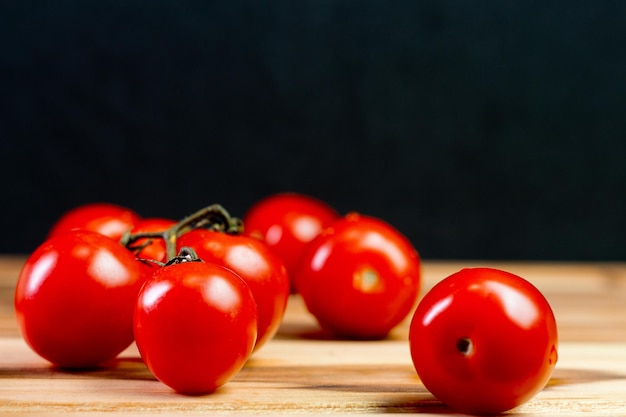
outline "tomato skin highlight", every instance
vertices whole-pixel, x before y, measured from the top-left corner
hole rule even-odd
[[[546,299],[529,281],[508,272],[490,268],[475,268],[461,270],[438,283],[421,299],[411,321],[409,339],[412,359],[417,373],[425,386],[434,396],[456,410],[473,414],[497,414],[517,407],[536,395],[548,382],[558,359],[558,338],[555,317]]]
[[[421,265],[418,253],[407,239],[390,225],[377,218],[351,213],[331,224],[306,246],[296,278],[296,287],[308,309],[317,319],[321,327],[342,338],[371,339],[382,339],[412,311],[418,297],[421,281]]]
[[[115,240],[119,240],[125,232],[129,231],[141,218],[137,213],[130,209],[125,207],[110,203],[90,203],[84,205],[78,206],[64,213],[53,225],[48,233],[48,238],[53,237],[71,230],[87,230],[100,233]]]
[[[291,292],[295,292],[294,277],[297,271],[302,253],[307,243],[314,239],[321,230],[340,216],[336,210],[324,202],[308,195],[290,192],[274,194],[264,198],[252,205],[243,217],[244,229],[244,234],[264,241],[284,262],[291,280]]]
[[[271,250],[264,242],[247,236],[239,235],[231,235],[224,233],[202,229],[197,229],[183,235],[177,243],[179,248],[185,246],[193,248],[200,259],[223,266],[235,272],[247,283],[257,304],[258,316],[258,332],[255,350],[261,347],[275,335],[282,321],[286,309],[289,296],[289,277],[283,262]]]
[[[121,245],[108,237],[94,232],[77,230],[65,233],[44,242],[29,256],[18,278],[14,300],[15,311],[19,329],[27,344],[41,357],[62,368],[87,368],[96,366],[114,358],[133,342],[132,318],[135,301],[144,277],[140,264],[136,262],[134,256]]]
[[[156,271],[143,287],[137,300],[134,317],[134,327],[137,346],[144,361],[155,377],[178,393],[190,395],[207,394],[213,392],[233,378],[244,365],[253,350],[257,334],[257,310],[252,294],[246,283],[233,272],[218,265],[204,262],[186,262],[167,266]]]

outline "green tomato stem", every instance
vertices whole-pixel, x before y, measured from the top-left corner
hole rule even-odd
[[[169,260],[165,265],[170,265],[183,263],[188,262],[201,262],[201,260],[198,256],[194,249],[190,247],[182,247],[178,253],[178,255]]]
[[[243,223],[241,219],[232,216],[220,204],[214,204],[203,208],[184,218],[171,227],[161,232],[146,232],[132,233],[128,232],[123,235],[120,242],[125,247],[138,253],[145,247],[151,243],[151,240],[141,245],[132,246],[135,242],[141,239],[163,239],[166,246],[167,261],[169,262],[178,256],[177,252],[176,243],[179,237],[186,233],[196,229],[205,229],[230,234],[239,234],[243,232]]]

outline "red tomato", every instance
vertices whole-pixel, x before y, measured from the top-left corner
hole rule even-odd
[[[25,340],[35,352],[55,365],[66,368],[82,368],[95,366],[115,357],[133,341],[132,321],[134,304],[142,282],[141,265],[135,261],[134,256],[121,245],[108,237],[89,231],[71,231],[48,240],[36,249],[27,260],[18,278],[15,295],[15,308],[18,325]]]
[[[243,217],[244,227],[244,234],[264,240],[267,244],[284,262],[291,279],[291,288],[294,292],[293,277],[297,270],[300,257],[305,245],[318,235],[320,231],[331,222],[337,219],[339,215],[335,210],[323,202],[312,197],[295,193],[279,193],[262,199],[252,206]]]
[[[303,255],[300,269],[296,277],[297,288],[310,312],[315,316],[322,327],[341,337],[372,339],[383,338],[410,313],[417,299],[420,283],[420,260],[417,252],[406,238],[388,224],[378,219],[352,213],[333,223],[308,245]]]
[[[243,280],[233,272],[218,265],[202,262],[186,262],[162,267],[144,285],[137,300],[134,323],[136,342],[142,358],[155,377],[177,392],[185,394],[203,394],[212,392],[233,378],[244,365],[253,349],[257,333],[257,310],[252,294]]]
[[[475,414],[496,414],[513,408],[527,401],[546,385],[557,362],[557,328],[553,313],[546,299],[530,282],[508,272],[486,268],[461,270],[440,282],[427,293],[420,302],[413,316],[410,328],[410,348],[415,369],[426,388],[437,398],[456,410]]]
[[[281,324],[289,297],[289,279],[283,263],[263,242],[250,237],[233,235],[201,229],[197,229],[181,236],[178,242],[179,247],[187,246],[193,248],[200,259],[223,266],[235,272],[248,284],[257,304],[258,314],[258,334],[255,349],[257,349],[273,337]]]
[[[170,219],[158,218],[149,218],[140,220],[136,223],[130,233],[163,232],[176,224],[176,221]],[[164,240],[160,238],[153,238],[149,244],[136,254],[138,258],[154,260],[161,262],[167,262],[166,244]],[[148,238],[142,238],[134,242],[132,246],[137,247],[148,243]]]
[[[77,229],[88,230],[100,233],[115,240],[119,240],[124,233],[130,230],[140,220],[140,216],[131,209],[113,204],[105,203],[91,203],[71,209],[58,219],[49,232],[48,237],[52,237],[58,235],[67,231]]]

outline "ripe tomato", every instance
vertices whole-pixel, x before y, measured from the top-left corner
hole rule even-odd
[[[296,278],[296,286],[310,312],[315,316],[322,327],[341,337],[372,339],[383,338],[410,313],[417,299],[420,283],[420,260],[417,252],[406,238],[390,225],[378,219],[353,213],[331,224],[306,246]]]
[[[142,245],[149,244],[135,254],[138,258],[155,260],[161,262],[167,262],[166,244],[164,240],[159,238],[147,239],[146,237],[133,242],[133,247],[141,247]],[[176,224],[176,221],[170,219],[158,218],[148,218],[137,221],[130,233],[162,232]]]
[[[95,366],[115,357],[133,341],[132,321],[134,304],[142,282],[141,265],[135,261],[135,257],[120,244],[103,235],[88,231],[72,231],[47,240],[33,252],[27,260],[19,276],[14,299],[17,321],[24,339],[36,353],[56,365],[65,368],[83,368]]]
[[[165,266],[158,269],[142,288],[136,303],[134,321],[136,342],[142,358],[155,377],[177,392],[185,394],[202,394],[212,392],[233,378],[244,365],[253,349],[257,334],[257,310],[252,294],[243,280],[233,272],[215,264],[200,262],[187,262]]]
[[[255,349],[259,348],[274,336],[282,321],[289,297],[289,278],[283,263],[262,241],[246,236],[234,235],[202,229],[197,229],[181,236],[178,242],[179,248],[185,246],[193,248],[200,259],[223,266],[235,272],[248,284],[257,304],[258,314],[258,334]]]
[[[327,225],[339,217],[338,213],[324,202],[309,196],[295,193],[278,193],[262,199],[252,206],[243,217],[244,229],[244,234],[263,240],[284,262],[291,280],[291,291],[296,291],[293,282],[293,277],[297,270],[300,257],[305,245],[313,239]]]
[[[481,414],[496,414],[513,408],[527,401],[546,385],[557,362],[557,328],[553,313],[546,299],[530,282],[508,272],[486,268],[462,269],[436,285],[421,300],[413,316],[410,328],[410,346],[413,363],[422,382],[433,395],[451,407],[463,412]]]
[[[76,207],[68,211],[58,219],[49,232],[48,237],[52,237],[58,235],[67,231],[77,229],[88,230],[100,233],[115,240],[119,240],[123,234],[131,229],[140,220],[140,216],[132,210],[118,205],[107,203],[92,203]]]

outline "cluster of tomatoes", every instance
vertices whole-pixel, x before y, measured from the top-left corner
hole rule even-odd
[[[546,385],[557,360],[556,320],[544,296],[525,279],[497,269],[464,269],[438,283],[417,304],[421,280],[420,257],[408,239],[389,224],[377,218],[354,213],[342,216],[326,203],[305,195],[291,193],[271,195],[252,206],[241,219],[232,216],[220,205],[211,205],[181,220],[142,218],[130,209],[110,204],[89,204],[70,211],[56,222],[47,239],[30,255],[18,279],[15,296],[16,317],[25,340],[37,354],[62,368],[91,368],[112,360],[135,340],[143,361],[155,377],[176,391],[185,394],[211,393],[234,377],[253,353],[273,337],[280,326],[290,294],[297,293],[323,329],[338,338],[380,340],[413,312],[409,335],[410,354],[421,381],[436,397],[458,410],[473,413],[495,413],[511,409],[531,398]]]
[[[243,223],[218,205],[209,206],[179,221],[159,218],[142,218],[130,209],[110,204],[90,204],[76,208],[63,215],[52,228],[47,239],[28,258],[19,276],[15,296],[16,317],[24,338],[34,351],[57,366],[70,369],[95,367],[113,359],[135,341],[145,364],[157,378],[178,392],[192,394],[212,392],[236,375],[253,352],[274,336],[281,322],[289,296],[289,279],[283,261],[260,240],[241,234]]]

